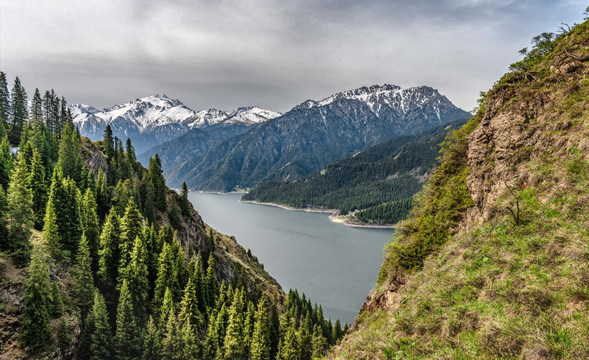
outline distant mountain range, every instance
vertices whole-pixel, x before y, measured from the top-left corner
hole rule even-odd
[[[184,180],[191,189],[218,191],[229,191],[239,188],[248,188],[265,181],[287,181],[300,178],[329,164],[351,155],[369,146],[394,136],[417,133],[455,120],[468,118],[471,114],[458,108],[436,90],[426,86],[403,89],[396,85],[376,85],[338,93],[320,101],[308,100],[282,115],[251,127],[244,132],[213,146],[208,150],[195,156],[184,156],[179,159],[182,163],[165,163],[167,179],[172,186],[179,186]],[[159,147],[159,152],[171,148],[182,153],[181,139],[177,139]],[[175,154],[169,158],[179,158]]]
[[[109,124],[113,130],[113,134],[125,142],[126,138],[131,138],[137,153],[141,153],[156,145],[178,137],[193,129],[200,129],[222,123],[246,126],[264,122],[280,115],[280,113],[262,109],[258,107],[241,107],[229,112],[213,109],[195,111],[187,107],[178,100],[169,98],[165,95],[153,95],[123,104],[114,106],[100,110],[92,106],[84,104],[78,104],[70,106],[74,119],[74,123],[79,127],[81,134],[93,140],[103,139],[105,127]]]

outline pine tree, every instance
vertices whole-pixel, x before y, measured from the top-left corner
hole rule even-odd
[[[165,329],[162,340],[161,355],[162,358],[172,360],[182,360],[182,340],[176,317],[173,313],[168,317],[167,323],[166,321]]]
[[[6,222],[4,217],[0,215],[0,249],[4,250],[8,247],[9,243],[8,238],[8,232],[6,226]],[[3,187],[0,185],[0,214],[3,214],[5,211],[7,203],[6,202],[6,194]]]
[[[152,223],[155,221],[155,202],[154,204],[155,191],[148,172],[144,172],[140,185],[140,191],[142,203],[142,212],[145,218]]]
[[[6,75],[5,73],[0,71],[0,121],[5,128],[7,123],[9,119],[9,114],[11,113],[10,104],[10,99],[7,82]]]
[[[98,270],[98,254],[100,230],[99,222],[97,214],[97,205],[94,194],[89,187],[85,192],[82,201],[80,216],[81,227],[82,231],[86,236],[90,253],[92,274],[96,274]]]
[[[7,136],[4,136],[0,143],[0,185],[6,190],[7,190],[9,183],[12,170],[13,166],[13,158],[12,154],[10,150],[10,146],[9,141]]]
[[[144,338],[143,343],[143,351],[142,360],[160,360],[161,346],[161,336],[160,332],[156,326],[152,316],[150,316]]]
[[[21,137],[21,133],[28,118],[27,101],[27,95],[25,90],[21,84],[20,79],[16,76],[11,92],[10,107],[11,111],[10,116],[11,130],[9,134],[9,140],[14,144],[18,144]]]
[[[129,263],[122,277],[127,280],[132,303],[133,305],[135,318],[138,325],[145,325],[146,317],[145,303],[148,297],[149,289],[147,259],[146,247],[141,237],[137,236],[134,243]]]
[[[105,218],[110,206],[109,201],[110,201],[108,193],[108,187],[106,179],[101,167],[99,169],[97,179],[96,189],[97,189],[96,195],[97,209],[97,215],[99,216],[99,220],[103,220]]]
[[[312,337],[308,329],[307,325],[303,324],[299,327],[297,335],[299,348],[299,360],[311,360],[312,354]]]
[[[90,254],[90,249],[86,235],[83,232],[80,242],[76,259],[77,267],[75,277],[75,286],[76,302],[80,309],[81,313],[81,318],[84,319],[91,308],[93,303],[95,290],[91,266],[92,260]]]
[[[180,242],[177,236],[177,232],[174,232],[172,244],[172,251],[174,255],[175,259],[176,267],[176,276],[179,286],[178,290],[183,289],[186,284],[188,280],[189,275],[188,270],[186,264],[186,257],[184,251]]]
[[[51,296],[50,313],[51,317],[55,319],[63,315],[64,306],[60,288],[57,281],[52,281],[50,286],[51,288]]]
[[[196,292],[195,285],[190,278],[183,292],[182,300],[180,303],[180,307],[179,320],[182,326],[188,322],[195,331],[200,328],[203,322],[202,316],[198,308],[198,301],[196,296]]]
[[[108,215],[103,226],[99,241],[99,267],[98,274],[99,282],[103,290],[112,292],[117,284],[118,270],[118,265],[120,261],[119,246],[118,248],[120,230],[119,227],[119,219],[117,213],[113,210]]]
[[[334,343],[337,343],[343,336],[344,335],[341,328],[341,324],[339,319],[337,319],[334,325],[333,330],[333,338]]]
[[[57,221],[57,217],[55,211],[55,206],[51,197],[46,206],[46,210],[45,214],[44,221],[43,233],[44,239],[48,247],[50,253],[54,258],[59,259],[61,255],[61,238],[58,227]]]
[[[181,324],[180,328],[181,346],[181,359],[195,359],[199,358],[199,345],[198,338],[196,334],[195,330],[190,321],[186,321]]]
[[[43,122],[43,116],[42,99],[38,88],[36,88],[32,99],[31,106],[31,110],[30,117],[34,124],[42,124]]]
[[[289,324],[283,339],[281,341],[279,348],[277,359],[282,360],[299,360],[299,346],[297,332],[294,324]]]
[[[117,359],[124,360],[139,359],[141,352],[141,346],[140,331],[135,319],[133,304],[130,292],[128,288],[128,283],[126,279],[124,279],[121,288],[119,302],[117,309],[116,329],[115,338],[115,351],[117,355]]]
[[[162,304],[158,309],[154,309],[154,314],[157,315],[157,323],[160,327],[164,327],[168,320],[169,316],[175,316],[175,304],[173,298],[172,293],[169,288],[166,288],[163,297]]]
[[[212,253],[211,253],[207,262],[208,264],[207,271],[205,279],[205,283],[207,291],[207,294],[209,302],[208,306],[212,308],[215,307],[218,294],[218,284],[216,276],[215,259]]]
[[[188,192],[187,186],[185,182],[182,183],[181,198],[181,207],[182,215],[185,216],[189,216],[190,212],[190,201],[188,200],[188,196],[189,190]]]
[[[58,344],[58,348],[61,354],[65,354],[65,353],[70,345],[71,341],[71,337],[69,333],[69,329],[66,321],[64,317],[62,317],[60,321],[60,324],[58,330],[57,336]]]
[[[229,311],[229,321],[224,340],[224,345],[223,347],[225,359],[246,359],[247,357],[244,328],[243,307],[244,307],[243,300],[243,292],[239,290],[235,292],[233,301]]]
[[[158,260],[159,254],[161,249],[157,245],[157,235],[154,227],[152,223],[147,222],[143,229],[143,238],[145,243],[147,256],[148,282],[150,285],[149,298],[153,298],[154,286],[156,280],[158,267]]]
[[[202,258],[201,253],[198,253],[195,264],[194,264],[192,273],[191,278],[194,284],[196,292],[199,310],[204,317],[206,322],[207,307],[209,303],[207,294],[207,290],[205,286],[204,275],[202,269]]]
[[[255,322],[254,318],[256,310],[256,308],[253,302],[247,301],[246,311],[246,315],[244,317],[244,328],[243,330],[244,334],[245,350],[246,354],[250,354],[250,348],[252,340]]]
[[[90,360],[97,360],[112,359],[113,347],[113,343],[112,334],[105,301],[101,294],[96,291],[93,307],[89,317],[91,319],[86,322],[88,328],[88,324],[92,324],[93,326],[90,332]]]
[[[47,201],[47,186],[45,177],[46,171],[43,165],[40,153],[34,148],[29,177],[28,179],[33,197],[33,202],[34,224],[35,228],[40,230],[43,226],[43,220],[45,213]]]
[[[40,245],[36,245],[33,250],[31,261],[29,268],[29,277],[25,284],[25,289],[23,297],[23,314],[21,319],[20,336],[21,343],[26,350],[33,354],[37,354],[46,348],[49,342],[51,333],[50,320],[50,315],[51,295],[50,290],[49,267],[47,262],[47,258]]]
[[[166,211],[166,188],[165,181],[163,175],[161,162],[159,157],[157,153],[154,157],[150,159],[148,171],[154,190],[154,201],[156,208],[162,211]]]
[[[34,217],[33,210],[33,195],[29,186],[29,176],[27,163],[23,157],[19,154],[19,159],[12,174],[6,197],[6,210],[4,214],[4,219],[7,225],[8,233],[10,240],[10,244],[4,244],[3,248],[8,248],[14,254],[17,264],[23,265],[28,262],[30,251],[29,239]]]
[[[142,234],[142,218],[140,213],[136,206],[134,199],[131,197],[125,210],[124,215],[121,219],[120,224],[120,229],[121,233],[119,245],[120,259],[119,272],[121,275],[125,271],[130,259],[136,237],[141,236]],[[122,279],[118,280],[122,282]]]
[[[312,359],[323,357],[328,347],[327,341],[323,335],[323,332],[320,325],[316,324],[313,329],[312,340]]]
[[[177,263],[172,252],[172,248],[169,244],[165,243],[158,259],[158,274],[155,285],[153,307],[154,311],[157,315],[159,309],[162,305],[166,289],[170,290],[173,298],[177,300],[179,293],[179,285],[177,277],[177,268],[176,270]]]
[[[58,166],[61,166],[64,178],[67,178],[68,176],[76,182],[76,184],[80,184],[82,179],[81,172],[83,161],[80,154],[81,140],[74,127],[73,123],[67,122],[61,134],[61,140],[59,144],[59,149]]]
[[[114,142],[112,129],[110,125],[106,125],[105,132],[103,142],[103,151],[106,156],[110,166],[111,162],[114,160],[115,153],[114,146]]]
[[[250,347],[250,360],[270,360],[270,328],[268,306],[268,300],[267,296],[263,296],[259,302],[255,315],[255,321],[254,330]]]

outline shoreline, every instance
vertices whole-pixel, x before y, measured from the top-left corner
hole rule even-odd
[[[242,200],[238,200],[243,203],[247,203],[257,205],[277,207],[285,210],[294,211],[298,211],[316,213],[330,213],[329,217],[330,221],[336,223],[351,227],[362,228],[389,229],[393,229],[396,227],[393,225],[377,225],[363,224],[351,222],[349,220],[347,217],[339,215],[339,211],[334,209],[306,208],[298,208],[286,205],[268,202],[261,202],[250,200]]]

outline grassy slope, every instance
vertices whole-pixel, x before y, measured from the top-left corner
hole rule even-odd
[[[586,21],[560,40],[551,53],[527,69],[507,74],[489,91],[478,114],[445,145],[442,164],[421,196],[411,218],[404,223],[397,236],[400,245],[390,244],[379,277],[379,282],[353,328],[339,347],[332,352],[331,358],[447,359],[490,358],[571,359],[589,358],[589,41],[589,25]],[[510,210],[517,212],[517,202],[520,206],[519,225]]]

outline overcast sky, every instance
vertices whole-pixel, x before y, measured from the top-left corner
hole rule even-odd
[[[404,87],[428,85],[438,89],[459,107],[469,110],[474,107],[480,91],[488,89],[518,57],[517,51],[528,44],[533,36],[544,31],[555,31],[561,22],[571,24],[582,21],[587,0],[314,0],[15,0],[0,0],[0,68],[7,73],[10,83],[17,74],[30,94],[36,86],[42,90],[53,88],[71,103],[83,102],[101,108],[157,93],[177,98],[195,110],[212,107],[227,110],[240,106],[255,105],[278,111],[284,111],[307,99],[322,99],[336,92],[366,85],[389,83]]]

